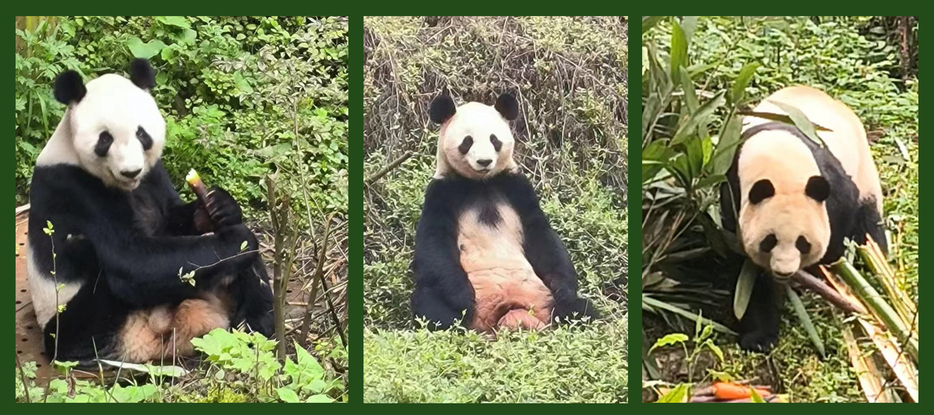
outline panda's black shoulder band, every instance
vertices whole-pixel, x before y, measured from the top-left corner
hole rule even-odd
[[[773,131],[777,130],[787,132],[803,140],[806,144],[811,140],[799,129],[793,125],[776,121],[772,121],[757,125],[743,132],[741,138],[743,142],[747,139],[752,137],[764,131]]]
[[[53,91],[55,99],[65,105],[80,102],[85,95],[87,91],[80,74],[73,70],[68,70],[58,75],[55,80]]]
[[[141,58],[136,58],[131,62],[130,69],[130,80],[140,88],[148,90],[156,86],[155,79],[155,72],[148,60]]]

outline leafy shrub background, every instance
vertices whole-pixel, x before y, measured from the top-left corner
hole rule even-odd
[[[626,347],[625,327],[627,272],[626,158],[627,112],[627,27],[624,18],[521,17],[367,17],[364,21],[364,141],[367,178],[409,151],[413,156],[381,178],[367,183],[365,198],[364,307],[366,401],[625,401]],[[594,300],[610,322],[552,332],[501,337],[494,344],[458,330],[431,334],[414,325],[408,299],[412,289],[409,271],[416,223],[420,214],[425,189],[434,171],[437,128],[427,119],[429,101],[446,89],[458,103],[477,101],[491,104],[499,93],[512,92],[519,100],[521,111],[512,128],[517,140],[516,157],[536,189],[543,207],[568,249],[580,277],[581,294]],[[444,369],[451,360],[465,364],[453,372]],[[434,387],[425,386],[438,377],[446,379]],[[501,355],[511,353],[506,369]],[[539,366],[543,373],[525,378]]]
[[[125,74],[132,57],[148,58],[157,71],[157,86],[151,91],[168,124],[163,163],[184,198],[192,198],[183,179],[189,169],[196,168],[209,186],[223,186],[240,202],[248,219],[262,231],[269,229],[268,191],[264,178],[275,173],[279,201],[285,199],[294,212],[291,226],[299,228],[295,265],[286,298],[291,303],[311,303],[310,310],[297,310],[304,317],[291,320],[286,327],[309,320],[309,338],[301,339],[304,330],[294,330],[286,337],[290,354],[306,352],[292,350],[292,338],[306,346],[328,370],[327,377],[346,381],[346,348],[337,339],[335,331],[346,332],[347,308],[346,235],[348,144],[348,19],[340,17],[16,17],[15,101],[16,204],[28,203],[29,183],[36,158],[66,109],[52,98],[53,78],[68,68],[81,72],[86,82],[105,73]],[[330,288],[315,291],[317,298],[307,301],[315,282],[311,279],[322,245],[316,236],[330,214],[334,214],[324,272]],[[216,399],[267,400],[271,395],[248,389],[238,395],[222,396]],[[326,295],[328,308],[319,309]],[[286,311],[294,313],[298,305]]]
[[[746,64],[760,64],[738,107],[752,107],[773,91],[795,84],[807,84],[821,89],[850,106],[865,124],[882,181],[886,229],[891,232],[890,258],[907,288],[917,302],[918,266],[918,125],[919,81],[917,77],[917,19],[907,18],[912,24],[904,37],[894,32],[894,18],[870,17],[796,17],[764,18],[705,17],[680,20],[689,45],[684,70],[689,73],[701,105],[720,91],[729,90]],[[691,218],[674,227],[671,217],[693,218],[700,212],[719,218],[716,178],[701,176],[689,193],[679,193],[684,189],[662,189],[667,181],[651,187],[650,195],[671,194],[685,196],[685,200],[645,214],[643,229],[670,228],[685,229],[668,248],[644,243],[643,272],[653,284],[646,293],[726,322],[731,318],[731,295],[739,266],[716,254],[708,234]],[[718,367],[712,360],[698,369],[703,377],[705,368],[713,368],[759,383],[782,385],[795,402],[865,401],[840,332],[842,317],[820,297],[808,292],[801,297],[829,354],[821,359],[795,317],[790,304],[786,304],[778,347],[769,356],[740,352],[733,337],[722,335],[721,342],[727,361]],[[654,47],[659,62],[670,61],[673,26],[667,17],[643,35],[643,93],[647,94],[648,61]],[[646,314],[645,324],[648,345],[671,330],[690,332],[694,324],[669,314]],[[676,349],[663,356],[651,355],[662,363],[658,373],[663,380],[678,382],[687,379],[683,358]],[[672,113],[660,116],[658,129],[644,147],[657,140],[666,140],[674,132],[665,132]],[[708,118],[710,134],[720,132],[728,110],[723,106]],[[674,115],[687,110],[680,98],[672,101]],[[648,261],[657,249],[665,255],[656,262]],[[666,286],[666,278],[681,281],[681,287]],[[723,289],[726,293],[718,298],[712,288]],[[668,161],[684,153],[676,150]],[[646,241],[652,232],[642,234]]]
[[[180,185],[189,168],[197,168],[207,183],[221,185],[254,210],[264,206],[266,194],[262,176],[280,167],[293,172],[306,167],[313,203],[323,209],[346,212],[347,126],[347,24],[345,18],[271,17],[80,17],[20,18],[34,20],[17,26],[16,79],[16,194],[18,203],[27,203],[29,182],[35,158],[61,118],[65,108],[52,97],[51,89],[54,77],[68,68],[81,72],[87,81],[110,71],[125,74],[132,57],[149,58],[157,71],[157,85],[152,92],[167,121],[167,143],[163,158],[173,180]],[[287,190],[299,190],[297,178]],[[301,145],[295,146],[297,133]]]

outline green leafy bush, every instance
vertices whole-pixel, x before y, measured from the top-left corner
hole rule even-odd
[[[76,363],[57,363],[66,376],[51,380],[47,388],[36,386],[36,362],[26,362],[16,369],[16,402],[27,402],[26,390],[30,402],[253,402],[333,402],[336,396],[345,401],[344,386],[340,379],[335,379],[315,358],[296,344],[296,358],[287,357],[282,365],[274,355],[275,341],[267,339],[258,333],[249,334],[239,331],[229,332],[222,329],[217,329],[200,338],[193,339],[191,344],[206,357],[199,370],[191,373],[177,366],[163,366],[124,364],[122,371],[148,374],[147,381],[141,382],[132,377],[107,387],[104,381],[75,379],[69,371]]]
[[[16,194],[18,203],[26,203],[33,162],[65,109],[51,97],[52,79],[64,69],[76,69],[88,80],[106,72],[124,73],[132,57],[149,58],[157,71],[157,85],[152,92],[167,121],[167,145],[164,154],[165,165],[175,182],[181,184],[189,168],[197,168],[208,184],[224,186],[253,213],[264,205],[266,191],[261,177],[274,170],[285,170],[289,178],[280,188],[295,194],[305,188],[313,208],[330,211],[346,212],[348,61],[347,18],[275,17],[54,17],[42,18],[37,27],[17,27],[16,80]]]

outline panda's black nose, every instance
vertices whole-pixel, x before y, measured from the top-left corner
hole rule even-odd
[[[492,160],[490,159],[480,159],[482,160],[477,160],[477,163],[482,166],[484,167],[488,167],[492,162]]]
[[[122,176],[123,176],[129,179],[133,179],[135,178],[141,173],[142,169],[138,169],[136,170],[131,171],[125,170],[120,172]]]

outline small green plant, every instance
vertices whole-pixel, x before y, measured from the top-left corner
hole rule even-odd
[[[691,389],[694,385],[712,378],[719,381],[729,381],[733,378],[726,373],[708,368],[702,380],[695,381],[695,367],[704,351],[712,353],[721,365],[724,361],[724,355],[722,349],[714,343],[715,337],[714,327],[710,325],[702,326],[698,319],[693,339],[682,333],[672,333],[659,338],[647,353],[651,354],[658,348],[674,346],[681,346],[684,354],[684,364],[687,370],[687,382],[678,384],[665,394],[658,398],[658,402],[682,402],[686,399],[690,399]]]
[[[72,372],[77,362],[55,362],[55,367],[62,372],[62,377],[51,380],[45,388],[36,385],[36,362],[18,362],[16,370],[16,401],[21,402],[264,402],[334,402],[336,396],[345,401],[344,386],[340,379],[334,377],[307,351],[295,344],[295,356],[286,358],[283,364],[278,361],[272,351],[276,343],[257,333],[248,334],[241,331],[229,331],[218,329],[192,341],[198,351],[204,353],[205,358],[198,370],[188,371],[176,366],[164,366],[101,361],[107,365],[120,367],[121,371],[145,374],[146,382],[138,382],[135,377],[125,378],[109,387],[104,380],[90,380],[76,379]],[[331,349],[331,356],[338,356],[339,352]],[[174,382],[165,382],[164,378],[173,378]]]

